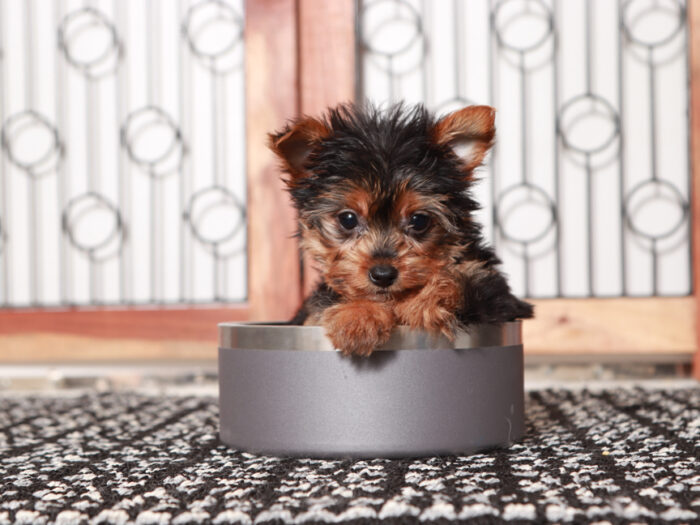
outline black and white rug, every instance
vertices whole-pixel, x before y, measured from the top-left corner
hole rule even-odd
[[[263,457],[230,450],[218,441],[217,400],[211,398],[115,393],[64,398],[11,396],[0,399],[0,523],[321,523],[445,523],[458,520],[488,523],[499,522],[700,523],[700,386],[669,390],[619,389],[595,391],[544,390],[527,393],[527,438],[508,449],[464,457],[437,457],[418,460],[321,460]]]

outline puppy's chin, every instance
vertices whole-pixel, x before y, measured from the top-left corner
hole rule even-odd
[[[350,286],[347,283],[336,280],[330,281],[326,279],[333,290],[343,297],[350,300],[367,299],[378,302],[386,302],[394,300],[396,296],[401,294],[402,292],[398,287],[394,286],[384,288],[368,283],[367,286],[358,288]]]
[[[406,289],[399,286],[380,287],[370,284],[366,289],[352,290],[347,290],[345,294],[341,291],[341,295],[346,295],[348,298],[355,299],[363,298],[378,302],[390,302],[403,299],[418,292],[422,287],[422,286]]]
[[[386,289],[380,289],[378,288],[371,294],[373,299],[376,301],[390,301],[394,299],[395,293],[390,290]]]

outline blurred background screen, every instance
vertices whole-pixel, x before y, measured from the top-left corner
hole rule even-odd
[[[359,90],[369,100],[422,102],[441,113],[470,104],[490,104],[497,108],[497,145],[477,188],[478,199],[484,206],[480,218],[504,262],[513,286],[520,294],[531,297],[586,297],[684,295],[691,292],[689,228],[688,45],[684,4],[677,1],[459,1],[448,2],[375,0],[361,3],[360,30],[362,54]]]
[[[0,112],[3,148],[1,190],[3,243],[0,255],[0,303],[12,307],[31,306],[189,303],[244,300],[246,296],[246,215],[243,2],[114,1],[90,2],[63,0],[44,1],[3,1],[0,24],[3,51]]]

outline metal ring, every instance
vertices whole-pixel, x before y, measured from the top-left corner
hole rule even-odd
[[[58,131],[49,121],[46,117],[33,110],[27,110],[13,115],[6,119],[2,129],[1,142],[10,162],[34,178],[53,172],[62,158],[64,150]],[[39,132],[43,131],[49,134],[51,138],[51,143],[47,150],[32,159],[23,159],[16,150],[15,142],[17,138],[31,129],[35,129]]]
[[[524,245],[534,244],[544,238],[554,227],[557,221],[556,205],[549,195],[541,188],[530,183],[525,182],[516,184],[504,190],[497,199],[496,208],[498,220],[498,228],[504,238],[510,241]],[[549,220],[541,230],[530,236],[526,237],[519,237],[507,231],[505,226],[508,216],[518,208],[528,204],[534,204],[543,208],[549,213]],[[513,205],[504,210],[505,205],[504,201],[508,196],[512,194],[517,196],[516,192],[521,192],[525,190],[528,194],[525,199],[517,199]],[[532,198],[533,193],[542,199],[536,200]]]
[[[667,0],[669,6],[661,7],[657,0],[651,5],[637,13],[630,19],[629,14],[630,7],[647,0],[627,0],[622,9],[622,26],[627,37],[630,41],[640,46],[650,49],[656,48],[666,44],[673,40],[683,29],[685,18],[685,11],[684,7],[679,0]],[[635,35],[635,27],[640,20],[654,12],[660,13],[664,12],[677,14],[677,18],[678,22],[671,32],[661,38],[653,40],[645,40],[643,36]]]
[[[211,248],[217,256],[226,257],[237,254],[241,250],[234,250],[230,253],[222,254],[220,248],[224,244],[232,239],[242,230],[245,220],[246,210],[230,189],[220,185],[215,185],[196,191],[191,197],[183,217],[188,223],[193,236],[202,244]],[[201,224],[208,214],[221,207],[232,209],[235,213],[238,220],[223,234],[216,237],[208,235],[204,232]]]
[[[640,182],[630,190],[624,200],[623,209],[627,224],[631,231],[640,236],[652,241],[656,241],[667,238],[677,232],[686,221],[689,213],[689,204],[675,185],[668,181],[656,179],[652,179]],[[646,231],[635,221],[635,217],[645,206],[654,201],[662,201],[671,202],[680,208],[681,213],[679,219],[673,224],[659,233],[650,233]],[[650,195],[639,197],[644,188],[655,187],[656,191]],[[670,194],[663,196],[660,193],[663,188],[670,190]],[[637,203],[633,202],[634,198],[641,199]]]
[[[58,33],[58,44],[67,61],[89,78],[96,79],[106,76],[115,72],[122,54],[122,48],[115,25],[101,12],[91,7],[83,7],[66,15],[59,26]],[[84,32],[97,26],[108,34],[109,45],[99,54],[95,58],[88,60],[82,60],[76,56],[72,43]],[[114,60],[114,64],[110,64],[109,60]],[[101,69],[107,63],[107,69]]]
[[[121,138],[122,144],[132,162],[142,167],[153,177],[163,177],[171,174],[179,169],[186,153],[186,149],[181,131],[172,118],[161,108],[154,106],[146,106],[131,112],[127,117],[121,129]],[[159,126],[165,126],[169,131],[171,136],[168,145],[154,157],[145,157],[139,154],[135,147],[136,142],[148,131]]]
[[[618,114],[611,104],[605,99],[595,94],[583,94],[575,97],[566,102],[561,108],[557,120],[557,130],[566,148],[587,155],[592,155],[605,150],[619,137],[620,131],[620,123]],[[608,136],[598,144],[594,146],[577,145],[571,138],[570,134],[574,128],[587,118],[593,117],[596,115],[603,117],[609,120],[612,124],[612,130]],[[590,102],[590,108],[587,112],[581,113],[575,113],[576,107]],[[597,104],[601,106],[605,109],[604,113],[597,112],[591,109]],[[566,114],[574,112],[573,118]],[[570,119],[568,123],[566,119]]]
[[[238,349],[253,348],[260,351],[284,349],[288,351],[318,351],[322,352],[337,351],[332,343],[327,337],[322,326],[298,326],[285,323],[250,323],[227,322],[218,324],[219,334],[219,347],[223,349]],[[471,327],[469,331],[459,330],[451,340],[442,335],[436,337],[422,330],[413,329],[402,325],[395,327],[389,340],[374,351],[383,351],[442,350],[485,348],[522,344],[521,320],[497,324],[484,324]]]
[[[412,70],[422,63],[425,53],[425,39],[423,34],[422,21],[419,13],[411,4],[402,0],[377,0],[362,7],[359,17],[362,20],[379,6],[389,5],[397,11],[403,9],[404,13],[382,20],[374,27],[368,29],[368,24],[361,24],[362,30],[361,36],[363,47],[373,60],[376,65],[386,73],[396,75],[405,73]],[[383,50],[372,45],[372,40],[389,25],[398,21],[409,23],[413,30],[408,39],[403,44],[392,50]],[[419,58],[416,64],[410,64],[410,67],[397,67],[396,62],[400,57],[409,53],[416,45],[420,45]],[[371,29],[371,34],[366,33]]]
[[[367,50],[375,54],[387,57],[395,57],[405,52],[413,46],[418,39],[422,38],[422,25],[420,15],[412,5],[404,1],[386,0],[378,0],[364,7],[361,17],[363,17],[383,4],[390,4],[397,9],[401,6],[406,8],[408,17],[397,16],[393,18],[388,18],[383,20],[374,28],[371,34],[363,34],[363,41]],[[371,40],[388,25],[397,21],[406,21],[410,23],[414,31],[403,45],[392,51],[382,50],[371,46]],[[366,26],[363,23],[363,30]]]
[[[77,249],[87,254],[91,260],[98,261],[109,259],[119,253],[124,239],[124,228],[121,215],[117,207],[100,194],[95,192],[87,192],[71,199],[67,204],[63,212],[61,222],[63,230],[72,245]],[[112,215],[115,226],[99,239],[89,243],[79,239],[74,232],[77,223],[99,210],[106,211]],[[106,248],[112,246],[116,241],[117,249],[112,253],[104,253]]]
[[[523,54],[533,51],[540,47],[552,36],[554,28],[553,16],[549,7],[541,0],[502,0],[494,9],[491,16],[491,23],[498,43],[500,47]],[[509,41],[505,36],[505,32],[510,25],[519,19],[527,16],[544,19],[546,23],[546,31],[536,40],[531,44],[523,46]],[[515,1],[523,4],[526,9],[511,15],[504,21],[499,19],[501,16],[503,6],[510,4],[515,4]],[[528,6],[532,4],[536,5],[541,8],[541,12],[530,11]]]
[[[223,75],[240,66],[240,62],[230,65],[222,65],[223,61],[234,52],[237,47],[243,43],[243,19],[231,5],[221,0],[203,0],[190,8],[185,15],[182,24],[182,34],[192,53],[202,61],[205,66],[214,74]],[[236,27],[236,31],[231,40],[222,48],[212,52],[201,47],[201,35],[206,33],[212,25],[221,21],[226,21]],[[217,9],[217,14],[212,13],[201,21],[197,18],[207,15],[207,10],[212,8]]]

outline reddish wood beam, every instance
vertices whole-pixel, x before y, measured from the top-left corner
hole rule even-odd
[[[355,99],[356,58],[355,53],[355,0],[299,0],[298,7],[299,39],[299,71],[300,113],[308,115],[319,115],[329,107]],[[307,256],[304,260],[304,294],[309,294],[319,277],[311,261]]]
[[[688,19],[690,66],[690,120],[692,181],[691,200],[691,216],[693,277],[693,288],[697,306],[695,320],[696,346],[693,369],[694,378],[700,379],[700,5],[696,2],[688,2]]]
[[[297,6],[295,0],[246,0],[245,42],[247,170],[248,174],[248,227],[249,275],[248,286],[252,320],[282,320],[290,318],[301,301],[299,247],[294,235],[296,228],[296,217],[282,180],[278,162],[267,147],[267,134],[281,127],[298,112],[297,39]]]
[[[117,339],[204,341],[217,341],[217,324],[223,322],[248,320],[249,313],[247,306],[217,307],[165,308],[160,305],[152,308],[145,307],[133,308],[102,308],[84,309],[72,308],[56,310],[44,309],[8,310],[0,312],[0,336],[5,335],[48,333],[55,334],[70,334],[96,338]],[[0,357],[4,353],[0,347]]]

